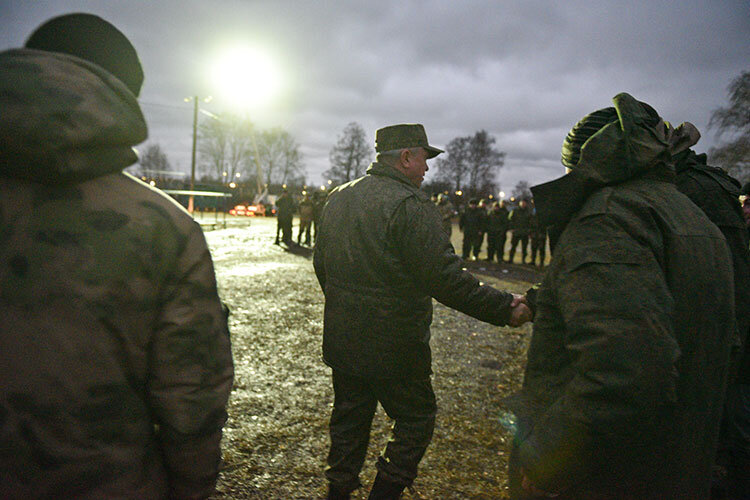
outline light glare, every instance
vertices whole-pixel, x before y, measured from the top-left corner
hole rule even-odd
[[[264,103],[271,99],[278,91],[281,80],[274,61],[267,54],[256,48],[244,47],[235,47],[224,52],[215,63],[212,71],[215,88],[234,106],[249,107],[254,107]]]

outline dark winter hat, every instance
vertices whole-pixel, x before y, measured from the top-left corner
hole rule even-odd
[[[427,158],[432,158],[445,151],[429,145],[424,127],[420,124],[398,124],[379,129],[376,133],[376,141],[375,148],[377,153],[388,151],[411,148],[422,147],[427,151]]]
[[[581,119],[571,130],[567,135],[562,146],[561,161],[564,166],[570,168],[574,168],[580,159],[581,150],[584,143],[596,133],[610,123],[619,119],[615,107],[607,107],[593,112]]]
[[[69,54],[99,65],[124,83],[134,95],[138,96],[143,82],[144,74],[136,50],[126,36],[110,23],[95,15],[82,13],[75,13],[54,18],[44,23],[33,32],[25,44],[26,48]]]
[[[472,198],[471,200],[470,198],[469,204],[478,204],[478,199],[474,198]]]

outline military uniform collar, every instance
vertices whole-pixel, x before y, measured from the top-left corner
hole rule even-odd
[[[392,178],[401,182],[407,185],[417,192],[421,192],[418,187],[414,185],[410,179],[404,174],[395,168],[379,162],[373,162],[367,169],[366,173],[370,175],[378,175]]]

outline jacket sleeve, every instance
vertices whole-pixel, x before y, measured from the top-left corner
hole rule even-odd
[[[438,211],[433,205],[412,197],[406,199],[397,209],[391,222],[391,234],[389,240],[395,242],[400,259],[408,273],[412,276],[417,287],[443,304],[483,321],[497,325],[506,325],[510,317],[510,304],[513,299],[512,294],[497,290],[489,285],[483,285],[470,273],[462,268],[462,261],[455,253],[447,234],[442,228]]]
[[[671,318],[673,301],[662,271],[652,252],[619,229],[616,224],[605,216],[597,215],[568,234],[576,243],[554,257],[559,260],[556,274],[550,275],[549,289],[539,289],[538,306],[557,307],[564,321],[564,337],[560,341],[571,360],[569,380],[560,397],[535,418],[531,433],[519,443],[519,460],[532,482],[544,491],[557,492],[585,479],[595,465],[605,464],[620,450],[632,451],[654,435],[661,411],[669,411],[676,399],[677,372],[675,364],[681,352],[673,333]]]
[[[220,444],[222,429],[227,417],[226,407],[233,379],[233,366],[227,322],[227,313],[218,296],[213,265],[205,239],[198,225],[192,224],[183,249],[172,273],[162,291],[161,311],[153,334],[150,352],[148,395],[170,484],[172,498],[205,498],[213,493],[221,461]]]

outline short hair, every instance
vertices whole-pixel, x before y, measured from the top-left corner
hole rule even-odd
[[[424,149],[421,147],[414,147],[412,148],[404,148],[384,151],[377,153],[376,157],[376,161],[390,166],[394,166],[395,162],[401,155],[402,151],[407,150],[411,153],[415,153],[417,150]]]

